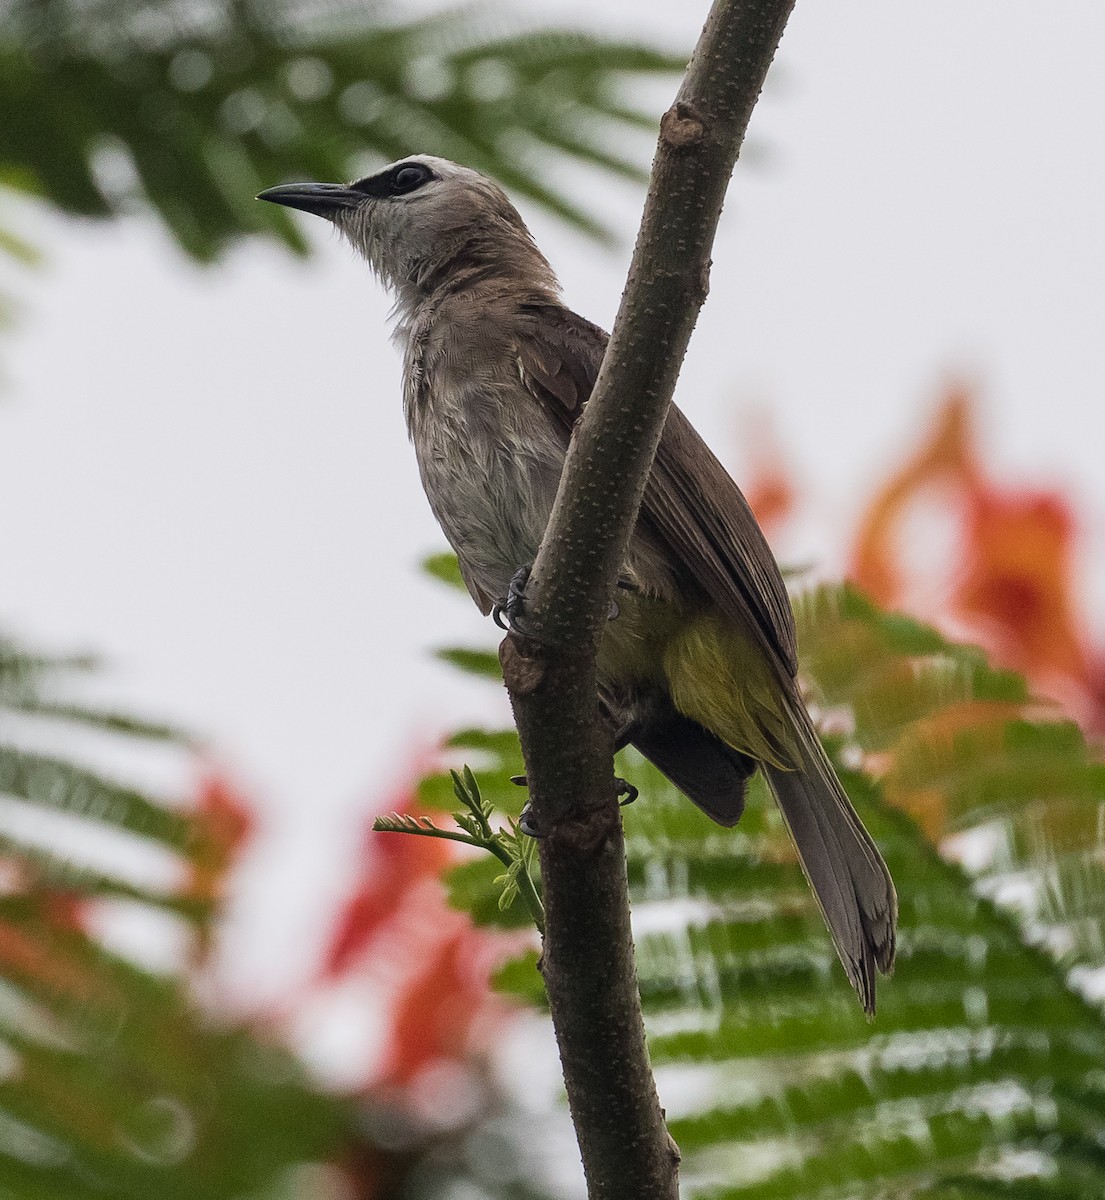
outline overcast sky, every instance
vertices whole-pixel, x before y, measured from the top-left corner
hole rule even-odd
[[[308,936],[345,880],[365,804],[442,730],[506,713],[493,690],[461,680],[429,657],[433,645],[491,641],[492,630],[468,603],[418,576],[415,562],[443,544],[423,499],[401,419],[398,358],[387,337],[388,302],[363,265],[318,222],[302,218],[319,251],[307,264],[260,242],[240,247],[216,269],[200,270],[183,259],[152,220],[90,225],[20,209],[19,224],[48,254],[45,267],[16,279],[24,321],[0,343],[7,390],[0,396],[2,625],[48,649],[94,648],[110,661],[102,688],[120,705],[175,721],[206,736],[213,755],[265,809],[269,818],[244,901],[246,931],[282,916],[288,937]],[[1097,1],[1010,5],[998,0],[799,0],[750,136],[766,153],[738,168],[718,238],[710,297],[677,396],[739,478],[748,469],[736,440],[744,412],[766,407],[816,512],[780,550],[783,557],[835,566],[860,502],[914,441],[949,373],[978,381],[987,455],[1001,477],[1066,488],[1083,515],[1089,603],[1105,604],[1105,479],[1102,475],[1105,281],[1105,7]],[[609,254],[527,209],[573,308],[608,326],[616,308],[642,198],[638,191],[574,170],[569,182],[626,231],[623,245]],[[617,0],[602,7],[606,27],[690,47],[708,5]],[[597,6],[545,1],[550,21],[592,21]],[[267,971],[279,956],[243,934],[241,949]]]

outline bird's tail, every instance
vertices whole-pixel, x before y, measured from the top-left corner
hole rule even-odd
[[[897,900],[890,874],[882,857],[851,804],[825,752],[801,699],[795,695],[787,700],[797,751],[795,769],[785,769],[765,762],[761,765],[793,838],[805,874],[815,894],[847,974],[869,1015],[875,1010],[875,968],[888,975],[894,961]]]

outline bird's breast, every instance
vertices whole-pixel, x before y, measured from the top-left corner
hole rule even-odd
[[[477,371],[458,371],[450,362],[423,364],[420,375],[407,380],[417,394],[407,398],[408,425],[426,495],[437,519],[467,574],[487,597],[502,598],[517,567],[533,562],[551,510],[565,455],[564,439],[521,383],[516,371],[494,370],[485,360]]]
[[[535,559],[556,495],[568,443],[562,417],[552,414],[524,384],[508,312],[500,320],[474,319],[470,308],[463,314],[430,308],[405,332],[404,409],[426,496],[443,531],[457,555],[468,586],[483,608],[504,597],[513,574]],[[638,528],[631,542],[625,568],[626,579],[655,597],[673,599],[678,591],[667,555],[648,533]]]

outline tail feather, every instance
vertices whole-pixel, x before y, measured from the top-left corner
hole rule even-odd
[[[757,762],[729,746],[700,725],[672,710],[667,714],[652,716],[633,731],[633,746],[714,821],[725,827],[735,826],[743,813],[748,782],[756,770]]]
[[[799,760],[791,770],[765,763],[761,765],[795,842],[803,870],[814,892],[846,972],[868,1014],[875,1010],[875,968],[888,975],[894,961],[897,900],[891,877],[879,851],[859,819],[831,765],[801,700],[795,696],[789,705]]]

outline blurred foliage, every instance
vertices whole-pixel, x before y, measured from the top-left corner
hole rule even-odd
[[[164,727],[67,699],[65,682],[95,665],[86,657],[59,658],[28,653],[9,640],[0,637],[0,792],[8,803],[44,810],[70,831],[75,846],[108,832],[148,841],[153,846],[172,855],[176,868],[182,872],[214,851],[191,820],[140,791],[108,779],[95,770],[42,749],[52,743],[89,732],[155,742],[180,741],[179,735]],[[183,892],[137,886],[123,876],[83,869],[76,860],[54,854],[51,848],[5,833],[0,835],[0,852],[17,858],[20,868],[15,882],[62,894],[68,892],[85,897],[124,899],[168,911],[193,922],[203,918],[201,898]]]
[[[654,1061],[683,1159],[684,1194],[706,1200],[999,1197],[1098,1200],[1105,1185],[1105,1033],[1102,1015],[1070,982],[1105,966],[1105,774],[1076,727],[1034,698],[1024,680],[912,619],[882,611],[848,588],[817,589],[797,601],[804,668],[847,787],[888,856],[903,910],[897,973],[880,987],[878,1018],[866,1022],[842,974],[775,807],[757,784],[738,830],[716,828],[639,757],[627,753],[619,769],[642,789],[626,816],[629,874],[638,929],[638,966]],[[34,657],[5,642],[0,653],[0,782],[3,786],[0,919],[0,1196],[84,1200],[97,1196],[314,1197],[339,1180],[355,1196],[444,1196],[463,1179],[492,1197],[565,1195],[545,1180],[533,1130],[479,1064],[500,1024],[471,965],[489,952],[486,936],[438,911],[427,882],[450,865],[445,841],[386,835],[347,902],[319,969],[323,980],[341,984],[366,955],[415,968],[391,1018],[380,1085],[341,1097],[309,1078],[272,1022],[235,1020],[197,998],[229,874],[251,823],[234,796],[208,787],[199,806],[185,813],[66,754],[43,752],[44,731],[161,744],[172,732],[66,699],[66,681],[88,662]],[[179,969],[154,973],[106,947],[98,919],[110,905],[160,914],[183,929],[188,952]],[[468,1058],[482,1099],[460,1129],[427,1127],[399,1098],[438,1062]],[[522,767],[514,731],[469,729],[452,736],[449,752],[472,762],[483,798],[514,814],[525,796],[508,778]],[[500,910],[502,864],[488,858],[448,869],[452,900],[482,923],[502,928],[529,922],[519,904]],[[84,852],[94,830],[157,850],[165,867],[162,887],[87,865]],[[383,805],[419,813],[456,808],[454,779],[444,770]],[[532,948],[498,972],[502,989],[540,1007],[540,983]],[[510,1178],[480,1164],[490,1128],[515,1169]],[[44,824],[35,839],[17,833],[18,811],[38,813]],[[423,906],[427,937],[411,943],[412,904]],[[450,656],[487,676],[487,656]]]
[[[1090,1199],[1105,1194],[1105,1024],[1100,1010],[1071,985],[1072,970],[1105,967],[1105,767],[1093,757],[1077,727],[1033,699],[1022,677],[992,668],[977,648],[955,645],[921,622],[879,610],[849,588],[821,588],[797,602],[804,668],[826,723],[840,731],[827,739],[853,800],[887,856],[901,899],[900,949],[894,978],[880,984],[877,1018],[866,1022],[844,978],[776,808],[758,781],[737,831],[713,826],[640,757],[627,751],[619,771],[642,789],[625,816],[641,985],[653,1059],[683,1162],[684,1194],[705,1200],[1000,1197]],[[513,733],[468,731],[453,740],[473,762],[482,790],[516,812],[517,792],[508,781],[521,762]],[[452,895],[479,920],[510,924],[522,914],[497,912],[490,870],[467,865],[452,872]],[[500,971],[500,985],[540,1006],[543,997],[531,954]],[[421,788],[423,804],[446,806],[443,778],[433,775]],[[970,873],[955,859],[958,850],[976,862]]]
[[[275,235],[300,253],[307,247],[288,212],[253,202],[257,191],[288,178],[347,179],[411,152],[440,154],[489,172],[507,186],[595,237],[607,232],[589,210],[569,198],[554,169],[558,159],[590,164],[633,180],[644,179],[639,160],[626,146],[626,131],[653,128],[656,119],[625,97],[624,76],[667,75],[685,66],[685,58],[624,41],[527,25],[497,6],[464,7],[409,20],[382,4],[307,0],[297,4],[237,0],[0,0],[0,183],[47,199],[69,213],[100,218],[152,205],[182,249],[200,261],[212,260],[234,239],[249,232]]]
[[[382,855],[364,857],[366,876],[335,921],[316,981],[286,1000],[291,1011],[367,972],[395,984],[401,964],[408,972],[386,1017],[373,1008],[383,1051],[379,1072],[361,1088],[340,1093],[311,1077],[290,1045],[286,1027],[271,1012],[249,1017],[227,1008],[212,961],[231,877],[255,821],[249,806],[217,778],[210,777],[187,810],[105,774],[88,762],[131,759],[141,742],[162,753],[175,742],[192,751],[173,731],[69,699],[90,661],[36,656],[0,640],[0,1199],[5,1200],[234,1200],[319,1200],[339,1195],[356,1200],[443,1197],[462,1184],[503,1200],[546,1200],[556,1193],[526,1178],[533,1121],[513,1106],[488,1068],[485,1039],[503,1026],[504,1002],[492,996],[475,963],[488,954],[489,938],[444,906],[433,884],[450,856],[438,844],[409,846],[410,839],[383,839]],[[121,918],[182,949],[175,964],[154,971],[111,947],[110,922]],[[450,1063],[448,1113],[422,1112],[406,1089],[426,1091],[425,1071]],[[474,1142],[510,1161],[487,1171],[471,1150]],[[424,929],[417,950],[408,944],[421,904]]]
[[[66,699],[74,673],[90,666],[88,660],[32,656],[6,640],[0,643],[0,876],[0,1196],[29,1200],[171,1197],[192,1200],[266,1194],[304,1164],[319,1161],[351,1119],[343,1105],[312,1087],[292,1054],[243,1028],[217,1023],[202,1009],[184,975],[151,972],[108,948],[96,929],[106,907],[133,918],[154,913],[174,921],[194,955],[202,952],[217,914],[217,883],[232,850],[234,825],[212,811],[185,813],[66,754],[46,753],[36,747],[94,740],[165,743],[176,738],[172,731]],[[139,881],[131,871],[88,866],[90,846],[112,861],[154,860],[161,884]]]

